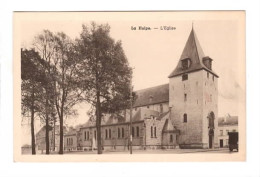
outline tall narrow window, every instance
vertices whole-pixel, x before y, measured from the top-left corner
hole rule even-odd
[[[86,140],[86,131],[84,131],[84,140]]]
[[[139,127],[137,125],[136,130],[136,136],[139,137]]]
[[[173,135],[171,133],[170,138],[170,142],[173,142]]]
[[[151,137],[153,137],[153,126],[151,126]]]
[[[87,131],[87,140],[89,140],[89,131]]]
[[[154,127],[154,137],[156,137],[156,127]]]
[[[124,128],[122,128],[122,138],[124,138]]]
[[[69,144],[68,140],[69,140],[67,137],[67,146]]]
[[[187,121],[187,116],[186,112],[183,116],[183,122],[186,123]]]
[[[120,128],[118,128],[118,138],[120,138]]]
[[[160,104],[160,113],[163,113],[163,106],[164,105]]]
[[[107,140],[108,136],[108,130],[106,128],[105,133],[105,137]]]
[[[184,96],[184,100],[186,103],[187,99],[187,94],[185,92]]]
[[[134,137],[135,133],[134,131],[134,127],[132,127],[132,137]]]
[[[97,139],[96,129],[94,132],[94,138]]]
[[[109,137],[111,140],[111,129],[109,129]]]
[[[209,73],[207,71],[207,78],[209,78]]]

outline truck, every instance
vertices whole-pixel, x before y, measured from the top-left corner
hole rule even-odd
[[[235,148],[238,152],[239,147],[238,146],[238,132],[229,132],[228,134],[229,138],[228,142],[229,144],[229,148],[230,152],[234,150]]]

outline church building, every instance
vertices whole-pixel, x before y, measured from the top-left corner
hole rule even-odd
[[[205,56],[193,28],[192,29],[187,41],[181,54],[177,65],[173,71],[168,75],[169,83],[146,89],[135,91],[137,97],[133,105],[132,116],[132,139],[133,149],[155,149],[180,148],[212,148],[219,147],[217,134],[218,130],[218,75],[213,71],[212,67],[213,59],[207,56]],[[124,110],[121,116],[105,115],[102,120],[102,147],[105,149],[129,149],[130,117],[130,110]],[[96,127],[94,121],[89,120],[86,124],[80,127],[73,136],[77,139],[77,143],[69,149],[75,148],[79,150],[87,150],[96,148]],[[70,141],[65,138],[71,138],[71,136],[64,136],[64,148],[67,149],[71,143],[65,144]]]

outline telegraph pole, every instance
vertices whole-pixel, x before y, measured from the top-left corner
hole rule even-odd
[[[133,107],[132,102],[132,96],[133,98],[132,93],[133,88],[132,85],[132,79],[131,81],[130,85],[131,83],[130,88],[130,132],[129,130],[130,134],[130,154],[132,154],[132,132],[133,134],[132,129],[132,105]]]

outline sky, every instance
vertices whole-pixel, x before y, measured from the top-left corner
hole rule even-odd
[[[192,28],[192,24],[203,51],[206,56],[210,56],[213,60],[212,69],[219,75],[218,84],[218,107],[218,116],[224,116],[228,114],[242,116],[241,111],[241,106],[245,108],[245,69],[243,27],[241,24],[241,14],[233,13],[170,13],[102,13],[93,12],[91,13],[37,13],[17,14],[15,19],[18,38],[22,47],[30,47],[34,36],[40,33],[43,29],[47,29],[53,32],[63,31],[73,39],[78,38],[82,28],[82,24],[89,24],[92,20],[99,24],[104,23],[108,23],[111,28],[110,34],[113,39],[122,41],[122,45],[131,67],[134,67],[133,76],[133,82],[134,90],[142,89],[164,84],[169,82],[168,76],[176,66],[189,35]],[[67,125],[76,125],[87,121],[86,111],[90,108],[85,104],[81,104],[78,109],[79,115],[77,118],[67,121]],[[131,28],[141,26],[151,27],[153,30],[131,30]],[[161,26],[169,26],[175,28],[174,30],[159,30]]]

